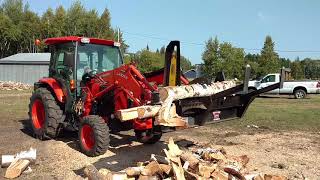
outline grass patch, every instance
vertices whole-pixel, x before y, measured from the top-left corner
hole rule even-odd
[[[275,130],[295,130],[320,132],[320,95],[315,95],[313,96],[309,96],[309,98],[300,100],[296,99],[291,99],[283,97],[279,98],[256,98],[247,111],[244,118],[237,120],[228,121],[211,125],[207,125],[210,126],[237,129],[245,129],[247,125],[253,124],[265,128]],[[9,123],[28,118],[28,112],[29,96],[27,93],[31,94],[32,90],[27,90],[23,91],[0,91],[0,123]],[[19,94],[25,94],[20,96]]]
[[[229,121],[217,124],[217,126],[229,126],[235,128],[244,128],[248,125],[253,124],[258,126],[265,127],[275,130],[290,130],[313,131],[320,131],[320,95],[313,95],[306,99],[292,99],[284,97],[262,98],[256,98],[250,106],[247,111],[243,119],[239,120]]]

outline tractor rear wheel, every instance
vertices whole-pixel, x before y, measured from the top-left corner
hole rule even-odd
[[[82,152],[88,156],[92,156],[90,157],[97,156],[103,154],[107,151],[109,144],[110,139],[109,136],[109,129],[107,125],[104,121],[104,119],[99,116],[94,115],[90,115],[83,118],[79,128],[79,138],[80,148]]]
[[[143,130],[135,130],[135,135],[138,141],[145,144],[153,144],[157,142],[161,139],[162,133],[162,131],[161,126],[157,125],[151,129],[142,131]]]
[[[30,99],[29,110],[29,116],[30,122],[33,132],[37,138],[41,139],[48,138],[54,138],[58,136],[61,129],[61,124],[63,121],[65,117],[61,108],[57,103],[55,99],[49,90],[45,88],[37,88],[33,93]]]

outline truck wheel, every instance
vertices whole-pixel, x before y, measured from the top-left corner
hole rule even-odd
[[[294,95],[296,99],[302,99],[306,97],[306,92],[302,89],[298,89],[294,91]]]
[[[80,125],[79,130],[79,142],[81,151],[88,156],[92,156],[90,157],[97,156],[103,154],[107,151],[109,144],[110,140],[109,135],[109,129],[107,125],[104,121],[100,116],[93,115],[89,115],[89,116],[84,117]]]
[[[48,138],[54,138],[58,136],[61,129],[61,124],[64,120],[65,117],[61,108],[57,103],[55,99],[49,90],[45,88],[37,88],[33,93],[30,99],[29,110],[29,117],[31,126],[33,131],[37,138],[41,139]]]
[[[142,143],[145,144],[153,144],[157,142],[161,139],[162,133],[161,126],[157,125],[158,126],[154,126],[153,129],[143,131],[141,130],[135,130],[135,135],[137,139],[137,141]]]

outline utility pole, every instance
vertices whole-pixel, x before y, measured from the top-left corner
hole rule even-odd
[[[118,28],[117,37],[117,42],[120,42],[120,28]]]

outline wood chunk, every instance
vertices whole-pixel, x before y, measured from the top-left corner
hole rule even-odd
[[[92,164],[90,164],[86,166],[84,170],[84,174],[88,177],[88,180],[102,180],[106,179],[106,176],[102,175]]]
[[[183,152],[180,157],[181,157],[181,158],[185,163],[186,161],[189,162],[189,167],[193,169],[195,169],[199,162],[199,160],[190,152]]]
[[[23,171],[27,168],[30,163],[30,161],[25,159],[15,159],[10,165],[7,169],[5,174],[5,178],[12,179],[17,177],[20,176]]]
[[[213,153],[205,152],[202,156],[203,159],[207,161],[214,161],[214,160],[218,161],[220,160],[225,161],[226,159],[226,158],[219,150],[217,153]]]
[[[246,166],[249,161],[249,159],[247,155],[241,155],[243,156],[234,157],[233,159],[239,162],[242,166],[242,168]]]
[[[152,176],[158,173],[161,173],[162,171],[160,167],[158,162],[154,161],[151,162],[147,165],[145,167],[141,172],[142,175],[148,176]]]
[[[150,176],[140,175],[138,179],[139,180],[159,180],[161,179],[157,176]]]
[[[241,180],[245,180],[245,177],[238,171],[234,169],[230,168],[224,168],[224,171],[236,177]]]
[[[212,172],[217,168],[217,165],[215,164],[210,164],[205,162],[201,162],[200,164],[199,162],[199,175],[203,177],[208,178],[210,177]]]
[[[211,178],[212,177],[216,180],[239,180],[239,179],[230,174],[227,173],[221,170],[216,170],[211,174]]]
[[[125,171],[128,176],[139,176],[144,169],[144,166],[139,166],[141,167],[130,167],[126,169],[125,170]]]
[[[181,162],[179,163],[172,162],[172,166],[173,170],[176,180],[185,180],[184,171],[184,169],[182,167]]]
[[[127,174],[124,172],[110,172],[107,177],[107,180],[128,180]]]
[[[161,107],[160,105],[156,105],[154,106],[142,106],[137,109],[138,114],[138,118],[142,119],[144,118],[153,117],[157,115]]]
[[[133,107],[135,108],[125,109],[123,109],[118,111],[115,113],[116,117],[120,119],[122,121],[126,121],[138,118],[138,114],[137,107]]]
[[[172,137],[170,137],[169,140],[168,147],[170,155],[171,156],[178,156],[182,155],[183,151],[181,150],[180,149],[174,142]]]
[[[101,168],[101,170],[100,168],[98,172],[104,176],[107,176],[111,171],[107,169],[103,168]]]
[[[272,175],[265,174],[264,176],[264,180],[287,180],[288,178],[284,176]]]
[[[162,171],[163,172],[168,175],[171,173],[172,169],[173,168],[169,165],[165,164],[159,164],[160,168]]]

